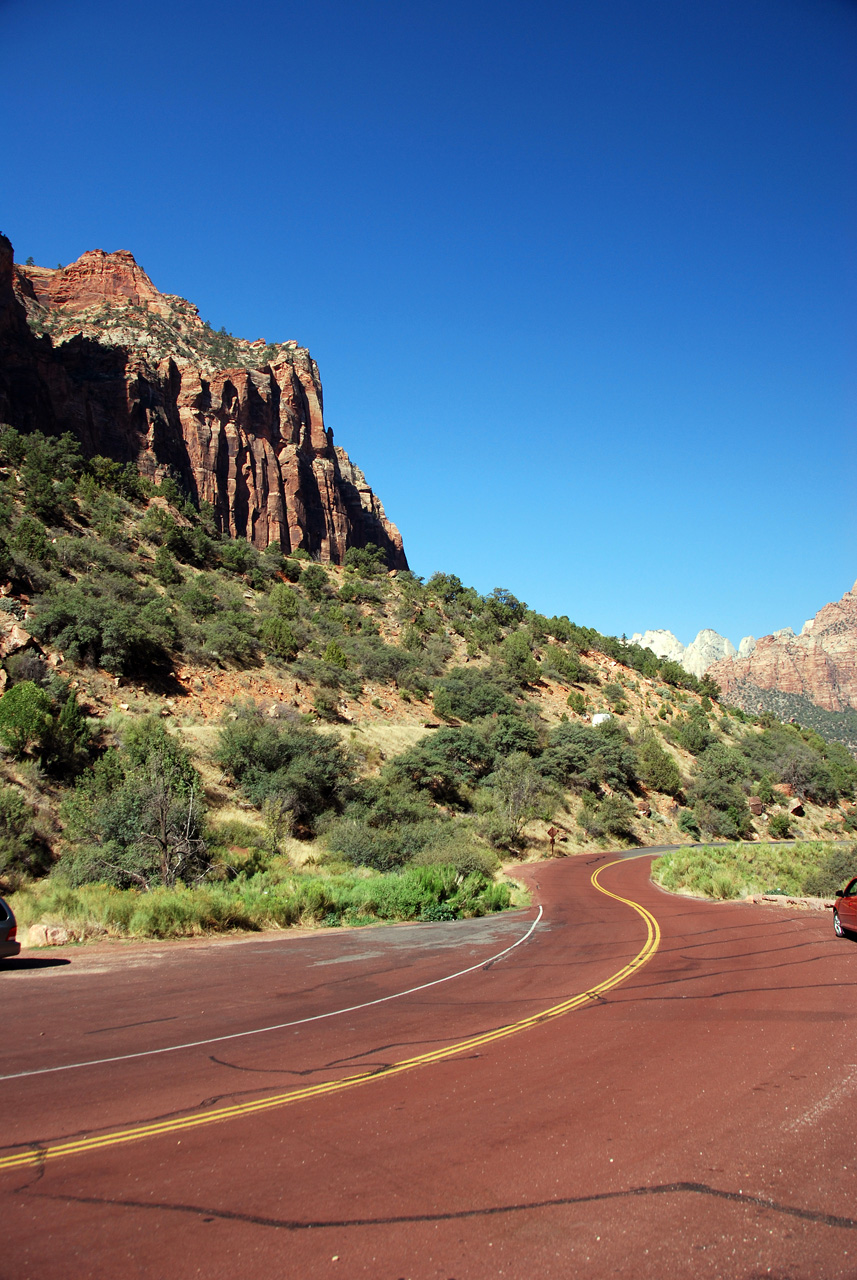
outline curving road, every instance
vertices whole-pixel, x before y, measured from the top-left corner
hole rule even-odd
[[[482,921],[198,942],[77,948],[8,962],[1,975],[5,1032],[0,1057],[2,1242],[0,1276],[31,1279],[102,1277],[374,1277],[384,1280],[479,1280],[483,1277],[702,1277],[791,1280],[857,1277],[857,944],[835,941],[829,917],[740,904],[710,904],[663,894],[649,880],[650,859],[606,856],[541,863],[524,869],[537,905],[531,911]]]

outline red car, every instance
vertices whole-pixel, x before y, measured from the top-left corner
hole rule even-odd
[[[836,891],[837,902],[834,908],[833,915],[834,929],[837,937],[843,937],[852,932],[857,934],[857,876],[844,889]]]

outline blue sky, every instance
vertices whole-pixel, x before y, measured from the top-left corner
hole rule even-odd
[[[484,592],[500,584],[538,608],[617,634],[662,625],[687,642],[705,625],[737,639],[800,623],[857,578],[855,380],[855,189],[857,185],[857,5],[841,0],[576,0],[513,5],[501,0],[258,2],[0,0],[4,160],[0,191],[0,226],[23,258],[53,267],[91,248],[130,249],[160,289],[189,297],[212,324],[248,338],[297,339],[320,363],[327,425],[360,466],[402,531],[413,570],[454,572]]]

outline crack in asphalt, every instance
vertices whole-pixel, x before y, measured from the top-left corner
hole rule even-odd
[[[396,1041],[370,1047],[362,1051],[303,1068],[275,1067],[268,1068],[251,1065],[244,1065],[209,1055],[209,1062],[241,1073],[274,1075],[299,1079],[308,1078],[329,1071],[336,1071],[351,1066],[358,1066],[362,1070],[375,1066],[377,1070],[385,1070],[394,1064],[395,1059],[382,1059],[381,1065],[372,1061],[378,1054],[398,1052],[413,1052],[417,1050],[450,1043],[449,1035]],[[466,1034],[467,1038],[489,1034],[505,1028],[509,1023],[505,1021]],[[232,1096],[227,1093],[224,1097]]]
[[[355,1228],[458,1221],[534,1211],[544,1209],[576,1206],[643,1197],[680,1194],[697,1195],[773,1212],[819,1225],[838,1229],[857,1230],[857,1219],[781,1203],[770,1198],[721,1189],[700,1182],[679,1181],[669,1183],[516,1204],[510,1204],[432,1213],[337,1219],[286,1219],[180,1203],[130,1200],[89,1196],[35,1194],[38,1198],[75,1204],[184,1213],[208,1219],[232,1221],[294,1232],[310,1230]]]
[[[114,1026],[98,1028],[84,1032],[85,1035],[95,1035],[102,1034],[113,1031],[130,1029],[142,1026],[152,1025],[156,1023],[177,1020],[178,1015],[170,1015]]]
[[[207,1110],[223,1103],[236,1101],[249,1097],[266,1097],[278,1086],[276,1081],[267,1086],[261,1085],[245,1089],[229,1089],[206,1096],[193,1103],[139,1119],[117,1122],[101,1127],[91,1127],[48,1137],[43,1136],[0,1148],[0,1152],[7,1154],[32,1149],[39,1160],[39,1169],[44,1168],[48,1148],[57,1143],[113,1131],[118,1123],[126,1127],[145,1126]],[[343,1058],[305,1069],[271,1068],[267,1069],[236,1064],[209,1055],[209,1060],[219,1066],[242,1073],[284,1076],[301,1079],[345,1067],[351,1063],[357,1063],[367,1075],[384,1075],[395,1063],[395,1057],[361,1063],[361,1058],[389,1051],[449,1043],[448,1037],[437,1037],[378,1046],[352,1058]],[[460,1062],[477,1060],[481,1055],[477,1052],[460,1055]]]

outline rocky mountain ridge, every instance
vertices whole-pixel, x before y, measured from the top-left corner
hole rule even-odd
[[[827,604],[811,619],[805,623],[798,636],[789,626],[760,639],[750,654],[723,658],[711,666],[708,671],[722,688],[724,699],[750,710],[758,710],[760,690],[800,696],[833,713],[857,708],[857,583],[838,601]]]
[[[13,288],[34,333],[49,335],[56,345],[79,335],[109,345],[138,351],[154,364],[168,357],[189,363],[210,374],[225,366],[253,369],[297,353],[308,355],[294,340],[279,344],[241,339],[213,329],[201,319],[197,306],[178,296],[160,293],[129,251],[106,252],[95,250],[85,252],[75,263],[53,269],[15,263]]]
[[[720,686],[724,700],[749,712],[769,711],[807,723],[807,711],[814,707],[836,715],[857,711],[857,582],[839,601],[825,605],[814,617],[806,621],[798,635],[788,626],[761,638],[744,637],[737,651],[730,641],[711,630],[701,630],[691,645],[684,646],[670,630],[651,630],[632,636],[632,641],[678,663],[698,677],[707,672]],[[850,743],[854,735],[850,729],[842,740]]]
[[[14,264],[10,241],[0,237],[0,419],[24,431],[73,432],[89,455],[100,454],[132,464],[156,482],[172,473],[194,501],[211,504],[219,530],[263,548],[273,543],[288,551],[302,548],[321,560],[341,564],[347,549],[373,543],[382,548],[391,567],[408,567],[400,535],[360,471],[338,446],[323,419],[322,387],[316,363],[297,343],[250,342],[212,331],[188,301],[159,291],[129,252],[90,251],[64,269]]]
[[[688,646],[683,645],[671,631],[662,629],[633,634],[631,642],[649,649],[659,657],[676,661],[691,673],[700,678],[715,661],[737,655],[745,656],[752,652],[756,642],[753,636],[744,637],[738,649],[726,638],[711,629],[702,629]]]

